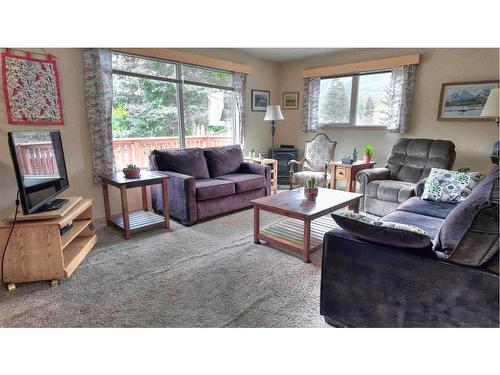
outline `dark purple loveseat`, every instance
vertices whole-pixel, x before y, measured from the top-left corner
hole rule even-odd
[[[243,162],[243,154],[239,145],[209,148],[192,148],[173,150],[154,150],[151,155],[151,168],[170,176],[168,181],[169,193],[169,206],[170,216],[178,220],[184,225],[191,225],[201,220],[243,208],[251,206],[251,200],[265,196],[270,194],[271,181],[270,168],[262,165],[247,163]],[[152,202],[155,212],[162,214],[162,196],[161,189],[157,186],[152,186]]]

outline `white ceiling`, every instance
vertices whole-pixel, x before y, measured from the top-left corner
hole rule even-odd
[[[299,59],[321,55],[339,51],[346,48],[239,48],[238,50],[257,57],[272,61],[281,63]]]

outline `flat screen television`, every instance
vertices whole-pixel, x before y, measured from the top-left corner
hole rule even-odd
[[[16,131],[8,133],[9,146],[15,170],[22,207],[25,214],[53,210],[61,207],[68,201],[64,199],[53,199],[57,195],[69,187],[69,186],[60,132],[51,130],[45,131]]]

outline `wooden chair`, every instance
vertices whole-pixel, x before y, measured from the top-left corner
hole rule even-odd
[[[329,169],[329,164],[334,161],[335,150],[337,142],[332,140],[325,133],[319,133],[311,141],[306,141],[304,154],[304,158],[301,161],[291,160],[288,163],[290,175],[290,189],[293,189],[293,184],[301,185],[305,185],[306,181],[311,177],[315,177],[319,187],[320,186],[327,187],[330,179]],[[295,165],[302,167],[302,170],[297,172],[295,170]]]

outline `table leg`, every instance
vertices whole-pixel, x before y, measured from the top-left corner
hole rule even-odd
[[[335,175],[336,173],[335,168],[336,170],[335,166],[333,166],[331,172],[330,188],[332,189],[336,189],[336,179]]]
[[[128,205],[127,194],[127,190],[125,185],[120,185],[121,199],[122,211],[124,230],[124,235],[126,239],[130,239],[131,235],[129,219]]]
[[[162,180],[162,187],[163,207],[163,212],[165,223],[165,225],[164,225],[166,229],[170,228],[169,217],[169,205],[168,186],[168,182],[166,178]]]
[[[346,174],[346,189],[348,192],[352,192],[352,183],[351,168],[348,168]]]
[[[260,210],[258,207],[254,205],[254,242],[255,244],[259,244],[260,222]]]
[[[106,225],[109,226],[110,225],[111,217],[110,207],[109,196],[108,187],[107,183],[103,180],[102,182],[102,186],[104,203],[105,215],[106,221]]]
[[[142,196],[142,201],[143,209],[144,211],[148,211],[147,193],[147,186],[141,186]]]
[[[310,232],[311,222],[309,219],[305,219],[304,222],[304,237],[303,242],[304,240],[303,247],[303,258],[304,262],[309,263],[310,261]]]
[[[352,210],[356,213],[359,213],[359,207],[360,199],[357,199],[355,202],[350,205],[349,206],[348,208]]]

